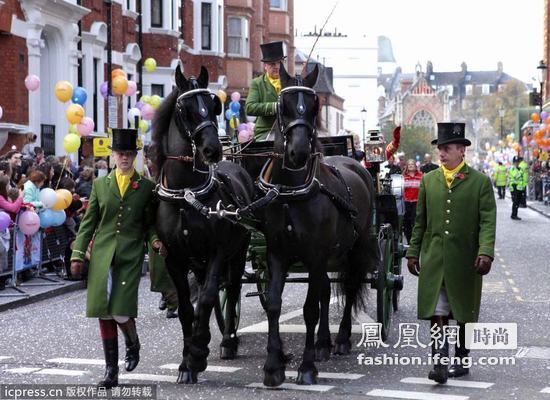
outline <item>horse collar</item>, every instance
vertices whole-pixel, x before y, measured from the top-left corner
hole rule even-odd
[[[218,181],[215,175],[215,170],[213,165],[209,165],[208,176],[204,183],[194,188],[172,189],[168,188],[165,182],[164,167],[162,167],[160,172],[159,181],[156,186],[155,191],[160,199],[166,201],[185,201],[191,205],[192,200],[199,200],[208,197],[216,188]]]

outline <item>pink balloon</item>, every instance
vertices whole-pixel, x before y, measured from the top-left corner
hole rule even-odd
[[[125,93],[126,96],[132,96],[136,93],[137,89],[137,85],[135,81],[128,80],[128,87]]]
[[[235,102],[239,102],[239,101],[241,97],[241,96],[239,92],[233,92],[231,95],[231,100]]]
[[[28,75],[25,79],[25,85],[28,91],[35,91],[39,88],[40,84],[40,79],[35,75],[30,74],[32,75]]]
[[[241,130],[238,134],[238,139],[239,143],[243,143],[247,142],[251,140],[252,136],[251,132],[247,130]]]
[[[145,120],[149,121],[153,119],[155,110],[153,108],[150,104],[144,104],[141,110],[141,116],[143,120]]]
[[[88,117],[84,117],[81,122],[81,123],[77,125],[77,129],[78,133],[82,136],[87,136],[94,131],[95,125],[95,124],[92,118]]]
[[[37,213],[33,211],[25,211],[19,216],[18,223],[19,230],[26,235],[33,235],[39,230],[40,226],[40,219]]]

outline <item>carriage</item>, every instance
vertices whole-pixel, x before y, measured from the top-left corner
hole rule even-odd
[[[381,259],[376,270],[367,275],[366,281],[376,292],[376,321],[381,324],[381,339],[386,340],[390,330],[392,313],[398,310],[400,292],[403,287],[403,277],[401,273],[401,262],[407,248],[403,242],[402,226],[404,210],[403,201],[403,179],[401,175],[392,175],[376,180],[376,209],[372,233],[377,239],[380,250]],[[242,280],[242,284],[256,285],[256,290],[247,292],[244,297],[258,297],[265,311],[267,304],[268,273],[266,255],[266,243],[263,234],[257,230],[251,228],[251,243],[248,250],[247,259],[253,271],[246,271]],[[368,169],[373,177],[378,177],[381,163],[385,160],[380,156],[384,154],[383,139],[378,131],[369,131],[368,142],[365,146]],[[325,156],[340,155],[353,157],[355,153],[353,135],[341,136],[319,137]],[[238,151],[242,155],[241,162],[246,170],[248,157],[253,157],[259,154],[268,154],[273,148],[273,141],[249,142]],[[227,294],[223,282],[220,286],[219,301],[214,310],[219,329],[223,332],[226,313]],[[301,276],[306,271],[301,263],[297,262],[291,268],[286,278],[286,283],[307,283],[309,278]],[[335,274],[337,268],[336,259],[329,263],[329,273]],[[238,302],[235,325],[239,327],[240,311],[240,300]],[[331,283],[337,282],[337,278],[331,277]],[[228,137],[223,143],[231,145]]]

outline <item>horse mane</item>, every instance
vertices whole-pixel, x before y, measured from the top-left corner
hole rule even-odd
[[[165,99],[157,110],[153,122],[153,127],[152,138],[153,144],[151,147],[151,159],[157,167],[158,172],[159,171],[166,158],[163,147],[163,140],[167,136],[179,91],[175,88]]]

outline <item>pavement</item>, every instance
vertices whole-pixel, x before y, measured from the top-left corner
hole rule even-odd
[[[545,204],[544,202],[540,201],[527,201],[527,207],[545,216],[545,217],[550,218],[550,205],[549,203]]]

